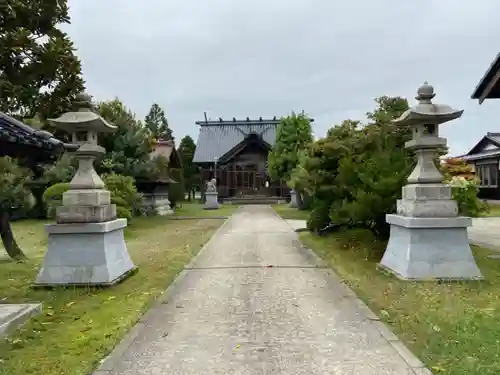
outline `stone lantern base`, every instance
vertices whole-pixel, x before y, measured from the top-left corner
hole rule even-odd
[[[220,206],[218,202],[218,193],[216,192],[205,192],[205,196],[206,200],[204,207],[204,209],[218,209]]]
[[[44,263],[37,276],[34,286],[56,286],[69,285],[82,286],[93,285],[110,286],[124,279],[134,271],[135,267],[128,253],[124,238],[123,231],[127,224],[127,219],[117,219],[101,223],[55,224],[45,225],[48,233],[48,250],[45,256]]]
[[[390,238],[385,252],[379,266],[401,279],[414,280],[439,279],[457,280],[470,279],[483,279],[482,274],[477,266],[470,247],[467,234],[467,228],[473,222],[467,217],[441,218],[422,218],[408,217],[392,214],[387,214],[386,219],[390,226]]]

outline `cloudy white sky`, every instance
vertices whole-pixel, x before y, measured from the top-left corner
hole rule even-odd
[[[487,102],[480,106],[469,98],[476,85],[498,52],[500,0],[426,0],[412,1],[390,0],[354,0],[344,1],[322,0],[142,0],[70,0],[72,24],[66,28],[77,47],[89,93],[97,100],[113,99],[116,95],[142,119],[155,101],[164,108],[176,138],[189,134],[196,139],[198,130],[194,122],[202,119],[205,110],[212,119],[239,117],[273,117],[303,110],[315,119],[314,128],[316,136],[323,136],[329,127],[347,118],[363,119],[365,112],[374,108],[373,98],[383,95],[401,95],[413,102],[417,87],[426,80],[433,84],[437,93],[435,101],[465,110],[463,118],[443,126],[443,134],[448,137],[452,155],[465,152],[488,131],[500,131],[500,100]]]

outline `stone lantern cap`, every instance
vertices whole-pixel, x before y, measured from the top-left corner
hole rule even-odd
[[[49,119],[50,122],[56,127],[69,133],[92,131],[98,133],[112,133],[116,131],[117,127],[110,124],[102,117],[92,111],[92,101],[91,96],[85,93],[81,93],[76,95],[74,103],[74,110],[63,114],[59,117],[55,119]]]
[[[456,110],[447,105],[437,104],[432,103],[432,99],[435,97],[434,88],[426,82],[418,89],[416,99],[419,103],[406,111],[398,118],[392,121],[396,125],[402,126],[427,125],[437,125],[459,118],[463,114],[463,110]]]

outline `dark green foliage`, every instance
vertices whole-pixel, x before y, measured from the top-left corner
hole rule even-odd
[[[142,205],[142,196],[137,192],[134,181],[132,177],[113,174],[103,176],[103,180],[111,194],[111,203],[116,204],[117,208],[117,216],[121,218],[126,218],[131,221],[132,216],[140,213]],[[62,196],[69,188],[69,183],[57,183],[49,187],[44,193],[43,198],[48,210],[47,215],[50,218],[55,218],[57,207],[62,206]]]
[[[330,207],[334,201],[342,198],[340,190],[336,183],[336,178],[341,159],[349,153],[351,148],[356,141],[357,128],[360,122],[348,120],[329,130],[326,138],[321,139],[311,144],[306,153],[301,159],[300,165],[294,172],[292,177],[295,181],[295,185],[300,187],[309,195],[313,197],[313,211],[312,216],[308,223],[308,228],[313,231],[318,231],[330,223],[329,213]]]
[[[375,111],[367,114],[369,123],[360,129],[360,122],[348,120],[330,130],[325,138],[314,143],[301,162],[301,173],[294,176],[314,198],[314,205],[308,225],[311,230],[316,231],[326,226],[329,221],[351,227],[370,229],[377,236],[385,238],[388,234],[388,226],[385,221],[385,214],[396,211],[396,200],[401,196],[401,189],[414,163],[414,159],[404,148],[404,144],[410,137],[409,129],[396,127],[391,124],[391,120],[401,115],[408,107],[406,100],[398,97],[382,97],[375,100],[378,106]]]
[[[183,173],[182,169],[171,169],[169,173],[171,178],[176,182],[169,185],[168,190],[168,197],[170,201],[172,208],[175,208],[177,204],[185,199],[185,187],[184,182]]]
[[[118,206],[117,204],[116,208],[117,218],[124,218],[128,220],[126,221],[131,221],[133,216],[131,211],[123,206]]]
[[[54,165],[47,166],[44,171],[39,181],[46,183],[50,185],[60,182],[70,182],[77,170],[78,166],[78,162],[75,157],[75,156],[69,153],[64,153]]]
[[[112,173],[102,176],[107,189],[110,191],[112,198],[118,206],[121,201],[126,203],[122,206],[129,210],[133,216],[139,215],[142,208],[142,196],[137,191],[133,177]]]
[[[268,157],[268,173],[272,180],[276,182],[282,180],[287,182],[291,180],[292,173],[299,164],[300,156],[312,141],[312,131],[310,119],[303,113],[298,115],[293,113],[289,116],[282,118],[278,128],[276,140],[275,144]]]
[[[169,127],[164,111],[158,104],[154,103],[144,121],[145,127],[151,131],[151,133],[155,139],[173,140],[172,130]]]
[[[194,195],[196,187],[199,183],[200,176],[199,178],[198,168],[192,162],[196,148],[194,141],[189,135],[182,137],[178,150],[180,156],[183,170],[183,176],[186,189],[188,193],[188,200],[194,199]]]
[[[150,153],[154,150],[155,140],[149,130],[144,127],[141,122],[136,120],[135,115],[129,110],[117,99],[99,104],[99,111],[102,117],[119,129],[113,133],[99,136],[99,144],[104,147],[107,152],[101,161],[96,166],[97,173],[115,173],[136,178],[149,178],[152,165],[150,158]]]
[[[488,204],[478,198],[479,186],[477,178],[468,180],[464,177],[460,176],[456,176],[447,181],[451,186],[453,199],[457,202],[459,215],[473,217],[478,217],[480,214],[489,210]]]
[[[15,210],[33,205],[33,198],[27,185],[31,178],[31,174],[29,170],[19,165],[15,159],[8,157],[0,157],[0,211],[6,211],[10,213]]]
[[[62,198],[64,193],[69,190],[69,182],[60,182],[62,183],[57,183],[47,188],[43,195],[43,200],[46,206],[47,210],[47,217],[51,218],[55,218],[57,206],[58,207],[62,205]]]
[[[367,228],[373,231],[377,235],[383,237],[388,236],[389,227],[385,220],[385,214],[396,212],[396,200],[401,197],[401,190],[413,164],[413,160],[404,148],[404,138],[397,135],[392,134],[393,127],[386,124],[373,124],[360,131],[356,145],[352,149],[348,156],[342,159],[338,169],[338,174],[336,178],[336,185],[340,187],[342,200],[338,200],[333,203],[330,214],[332,220],[336,223]]]
[[[117,205],[115,206],[127,207],[128,205],[127,201],[123,198],[122,197],[112,196],[111,199],[111,203]]]
[[[30,171],[20,166],[16,160],[9,157],[2,157],[0,160],[0,231],[2,242],[7,253],[11,258],[19,261],[26,259],[26,257],[17,243],[14,237],[10,223],[10,217],[12,213],[18,210],[26,210],[34,205],[34,199],[27,185],[31,177]]]
[[[311,211],[307,220],[307,227],[309,231],[313,232],[317,232],[322,229],[326,227],[330,222],[330,208],[331,204],[327,201],[322,200],[318,200],[313,202],[313,206]]]
[[[0,110],[5,113],[32,118],[39,114],[42,119],[56,116],[68,109],[75,94],[83,90],[83,83],[80,63],[74,52],[73,44],[66,34],[59,29],[59,25],[70,23],[67,2],[63,0],[53,1],[32,1],[10,0],[0,3]]]

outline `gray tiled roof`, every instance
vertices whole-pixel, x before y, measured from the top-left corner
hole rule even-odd
[[[279,120],[250,121],[248,124],[243,121],[237,121],[233,122],[229,121],[219,122],[213,121],[205,123],[199,121],[200,130],[195,153],[193,160],[194,163],[213,162],[225,154],[245,139],[247,135],[254,133],[261,135],[263,140],[272,146],[275,142]]]
[[[65,148],[75,150],[75,145],[68,145],[57,139],[49,132],[35,129],[9,116],[2,112],[0,112],[0,140],[6,144],[10,144],[27,147],[33,150],[37,149],[44,154],[48,156],[56,156],[65,150]],[[0,155],[4,155],[6,152],[4,149],[0,150]],[[29,151],[19,149],[18,151],[23,154]],[[27,156],[35,156],[33,155],[24,155]]]
[[[485,158],[500,156],[500,150],[487,150],[489,151],[485,151],[478,153],[469,155],[465,155],[458,157],[464,160],[469,161],[481,159],[487,159]]]
[[[488,132],[487,135],[488,138],[499,144],[500,144],[500,133]]]

